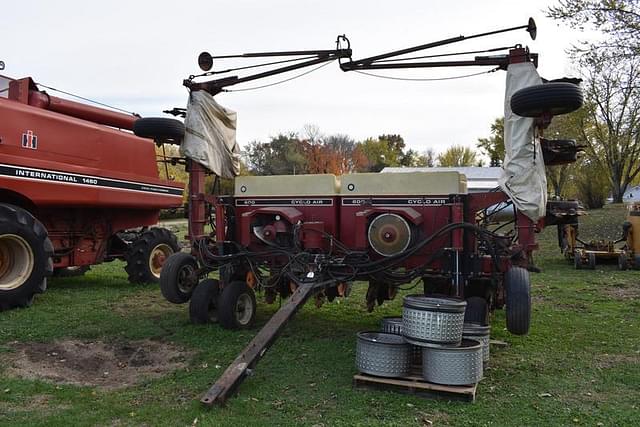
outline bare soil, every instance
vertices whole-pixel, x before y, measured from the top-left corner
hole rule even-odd
[[[634,285],[622,283],[615,283],[610,285],[602,287],[602,292],[609,297],[617,300],[621,300],[636,299],[640,297],[640,285],[636,284]]]
[[[149,340],[129,342],[106,343],[98,341],[85,342],[76,340],[64,340],[50,343],[17,343],[12,346],[13,351],[3,355],[0,363],[8,367],[6,374],[22,378],[43,380],[61,384],[70,384],[84,386],[92,386],[105,389],[115,389],[128,387],[147,379],[159,378],[173,371],[185,368],[192,354],[171,344]]]

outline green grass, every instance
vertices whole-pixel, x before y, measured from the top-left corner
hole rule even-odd
[[[240,425],[429,425],[483,425],[637,425],[640,416],[640,273],[636,271],[618,272],[614,266],[599,266],[595,271],[575,270],[564,260],[555,245],[555,229],[547,229],[540,237],[541,249],[536,259],[543,272],[532,275],[534,307],[531,333],[525,337],[512,336],[505,331],[504,313],[498,310],[493,317],[492,337],[509,342],[508,348],[492,348],[492,358],[474,404],[431,400],[396,393],[353,390],[350,383],[354,371],[355,332],[379,327],[380,317],[400,314],[401,297],[367,314],[361,285],[348,299],[316,309],[311,302],[299,313],[225,408],[203,409],[198,399],[278,307],[260,304],[255,330],[231,333],[215,325],[197,326],[189,325],[187,307],[164,303],[157,287],[130,285],[120,262],[94,267],[85,277],[53,280],[47,293],[39,297],[31,308],[0,313],[0,425],[105,425],[191,426],[197,418],[197,426]],[[132,387],[115,391],[11,378],[4,361],[12,354],[14,342],[47,342],[67,338],[110,341],[149,339],[163,340],[194,352],[188,368]],[[617,239],[624,213],[620,207],[609,207],[584,216],[581,237],[604,230]]]

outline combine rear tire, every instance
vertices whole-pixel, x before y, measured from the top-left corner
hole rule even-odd
[[[180,251],[176,236],[168,230],[163,228],[151,228],[141,234],[139,238],[132,243],[125,257],[127,264],[125,268],[129,276],[129,281],[133,283],[159,283],[161,271],[166,260],[173,254]]]
[[[482,325],[488,325],[489,314],[487,301],[481,297],[473,296],[475,297],[469,297],[466,301],[467,303],[465,311],[464,322],[478,323]]]
[[[139,118],[134,124],[133,128],[134,134],[140,137],[153,139],[159,142],[165,142],[179,144],[184,137],[185,131],[184,124],[179,120],[167,118]]]
[[[53,271],[53,266],[51,258],[54,249],[44,226],[27,211],[21,208],[7,204],[0,204],[0,311],[16,307],[25,307],[31,305],[35,294],[42,293],[46,290],[46,277],[51,275]]]
[[[227,285],[223,288],[218,302],[218,320],[221,326],[226,329],[246,329],[252,326],[255,319],[257,305],[254,291],[248,287],[246,283],[241,281],[234,281]]]
[[[160,286],[161,292],[167,301],[177,304],[186,303],[190,299],[198,279],[195,275],[198,265],[195,258],[191,255],[183,252],[176,252],[168,258],[162,270],[160,278]]]
[[[583,103],[583,97],[580,87],[572,83],[560,82],[554,82],[526,87],[517,91],[511,98],[510,104],[513,112],[518,115],[524,117],[538,117],[545,114],[558,115],[566,114],[574,111],[580,108]]]
[[[214,279],[205,279],[197,285],[192,295],[189,306],[190,319],[192,324],[203,324],[216,322],[217,318],[217,311],[219,288],[219,281]]]
[[[508,331],[513,334],[518,335],[524,335],[528,333],[530,325],[531,311],[530,280],[529,273],[526,269],[519,267],[512,267],[506,272],[504,280],[505,284],[506,302],[506,322]]]

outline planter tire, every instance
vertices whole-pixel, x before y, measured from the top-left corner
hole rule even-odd
[[[531,306],[530,283],[529,273],[526,269],[519,267],[511,267],[505,275],[506,311],[506,322],[508,331],[515,335],[526,335],[529,331],[531,315]]]
[[[579,86],[571,83],[561,82],[553,82],[523,88],[514,93],[510,100],[511,110],[516,114],[523,117],[538,117],[545,114],[558,115],[566,114],[574,111],[580,108],[583,103],[583,99],[582,92]]]
[[[588,256],[588,268],[592,270],[595,270],[596,266],[596,255],[593,253],[589,253]]]
[[[464,322],[478,323],[484,326],[488,325],[489,315],[488,305],[486,300],[481,297],[473,296],[475,297],[469,297],[466,301],[467,303],[465,311]]]
[[[0,311],[18,307],[26,307],[31,305],[36,294],[43,293],[46,289],[47,279],[53,272],[52,256],[54,249],[44,226],[29,212],[19,207],[8,204],[0,204]]]
[[[151,228],[140,235],[130,246],[125,256],[127,263],[125,269],[128,274],[129,281],[133,283],[158,283],[160,279],[160,274],[167,259],[173,254],[180,251],[176,236],[168,230],[163,228]]]
[[[160,278],[160,291],[167,301],[176,304],[182,304],[187,302],[191,297],[198,278],[194,276],[198,266],[196,259],[192,255],[182,252],[176,252],[168,258],[163,267]]]
[[[196,286],[190,299],[189,306],[190,321],[194,324],[204,324],[217,322],[217,310],[219,291],[219,281],[214,279],[205,279]]]
[[[218,302],[218,306],[217,310],[218,316],[218,321],[223,328],[228,329],[247,329],[251,327],[255,319],[257,305],[254,291],[248,287],[246,283],[241,281],[234,281],[222,288]]]
[[[136,136],[153,139],[159,142],[165,142],[179,144],[184,137],[185,131],[184,124],[179,120],[167,118],[158,118],[150,117],[148,118],[139,118],[134,124],[133,131]]]

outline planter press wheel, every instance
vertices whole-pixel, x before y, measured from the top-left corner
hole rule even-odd
[[[187,253],[181,252],[176,252],[167,259],[163,267],[160,277],[160,288],[163,295],[168,301],[177,304],[181,304],[186,302],[190,299],[198,279],[195,274],[198,267],[195,257]]]
[[[529,272],[525,269],[521,267],[511,267],[506,273],[504,278],[506,298],[506,322],[508,331],[513,334],[518,335],[524,335],[528,333],[530,325],[531,311],[530,281]]]
[[[189,311],[191,323],[196,324],[200,324],[215,323],[217,320],[217,311],[219,292],[219,281],[215,279],[205,279],[196,286],[191,297],[189,305]]]
[[[478,323],[484,326],[489,324],[489,314],[488,305],[486,299],[481,297],[474,296],[466,299],[467,304],[465,310],[464,322]]]
[[[254,291],[243,281],[233,281],[223,287],[219,296],[217,309],[218,321],[223,328],[228,329],[245,329],[250,328],[255,320],[257,305]]]
[[[618,266],[619,270],[624,271],[628,269],[628,258],[625,252],[621,252],[618,257]]]
[[[539,117],[545,114],[558,115],[566,114],[575,111],[581,107],[583,103],[583,99],[582,92],[579,86],[572,83],[562,82],[553,82],[549,83],[530,86],[519,90],[512,95],[510,103],[511,109],[515,114],[524,117]]]

